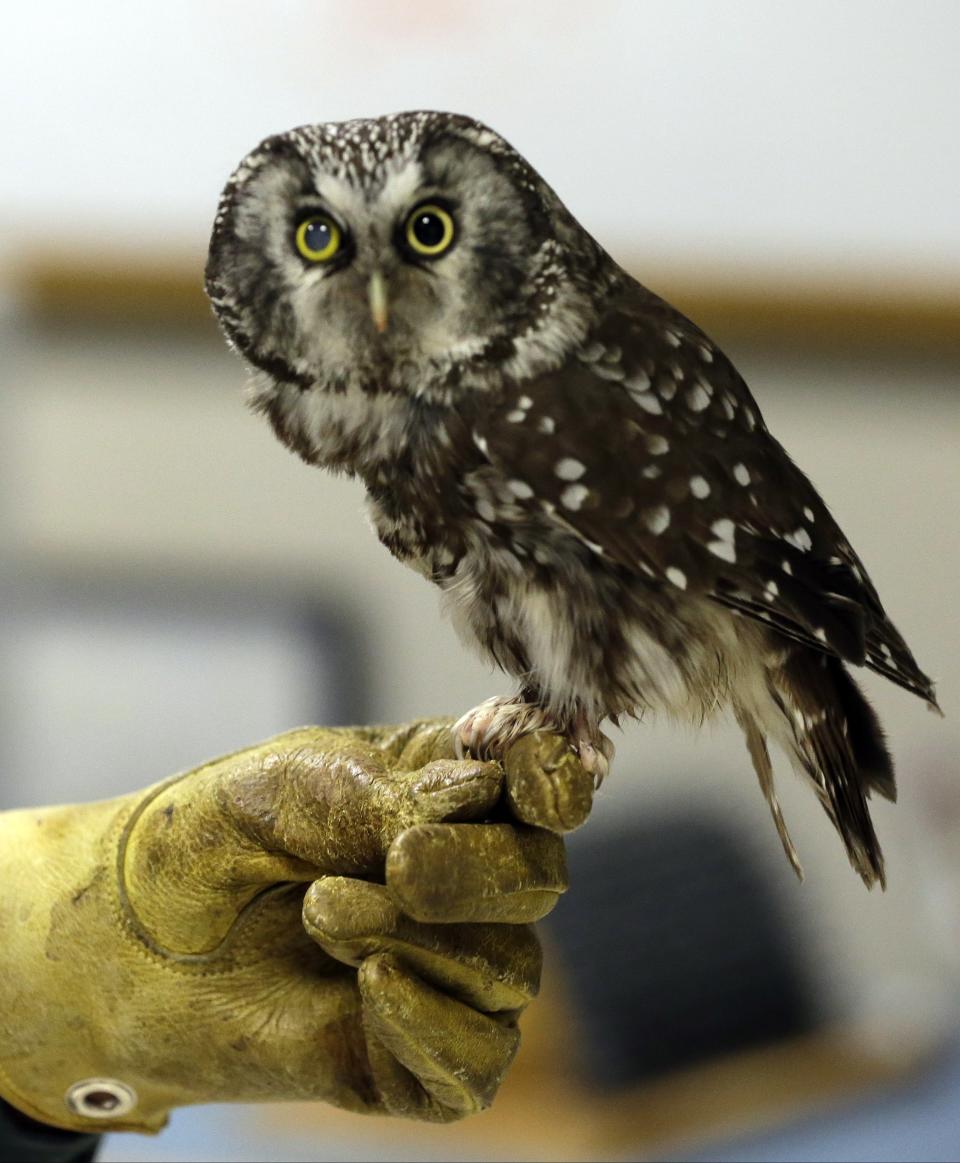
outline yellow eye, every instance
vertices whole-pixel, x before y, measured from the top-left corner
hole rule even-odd
[[[314,215],[301,222],[295,233],[295,242],[299,254],[310,262],[323,263],[330,261],[340,250],[342,238],[340,229],[332,219],[324,215]]]
[[[435,204],[425,204],[416,208],[408,217],[405,228],[405,240],[410,249],[418,255],[430,258],[437,257],[449,249],[454,239],[455,230],[453,218],[447,210]]]

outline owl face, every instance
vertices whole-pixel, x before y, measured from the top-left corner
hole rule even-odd
[[[551,319],[568,306],[571,260],[589,242],[542,180],[498,134],[469,119],[448,114],[410,113],[376,119],[304,127],[267,139],[243,161],[226,186],[214,227],[207,273],[208,294],[229,337],[250,362],[278,382],[311,388],[420,391],[431,377],[487,351],[509,355],[520,336],[549,329]]]

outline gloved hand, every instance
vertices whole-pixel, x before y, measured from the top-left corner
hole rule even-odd
[[[504,765],[453,758],[448,722],[379,729],[301,729],[127,797],[91,804],[0,813],[0,1094],[23,1112],[45,1123],[76,1130],[159,1130],[174,1106],[199,1102],[322,1099],[350,1109],[449,1121],[488,1105],[518,1047],[517,1015],[538,990],[541,953],[530,924],[548,912],[566,886],[561,832],[582,822],[589,811],[593,784],[563,741],[551,736],[527,737],[510,750]]]

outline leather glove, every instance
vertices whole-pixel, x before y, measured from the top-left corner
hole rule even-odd
[[[73,1130],[160,1130],[173,1106],[202,1102],[321,1099],[349,1109],[447,1121],[488,1106],[518,1047],[517,1016],[538,990],[541,954],[531,923],[548,912],[567,885],[561,832],[583,821],[589,811],[593,784],[562,740],[536,735],[518,742],[501,765],[453,758],[449,722],[380,729],[300,729],[124,798],[82,805],[0,813],[0,1095],[38,1121]]]

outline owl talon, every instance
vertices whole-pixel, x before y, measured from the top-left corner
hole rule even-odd
[[[598,731],[589,731],[585,724],[579,724],[570,737],[571,744],[578,755],[585,771],[593,776],[595,787],[599,787],[609,773],[611,763],[615,753],[615,747],[610,738]]]

